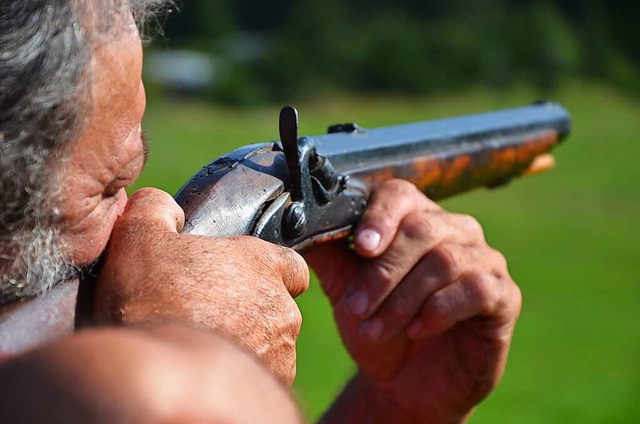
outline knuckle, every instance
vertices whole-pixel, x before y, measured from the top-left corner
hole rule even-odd
[[[437,292],[430,298],[429,303],[429,309],[432,314],[439,315],[445,315],[449,312],[450,306],[446,296],[441,292]]]
[[[383,261],[381,260],[376,262],[374,266],[372,267],[369,275],[370,277],[370,284],[379,291],[383,291],[387,288],[391,287],[395,284],[396,276],[396,268],[392,263],[388,261]]]
[[[127,206],[134,209],[154,207],[165,207],[170,206],[172,210],[175,209],[181,209],[170,194],[160,189],[150,187],[146,187],[138,190],[130,196],[127,202]]]
[[[464,280],[465,282],[464,287],[467,296],[471,299],[478,305],[481,314],[488,314],[495,306],[496,295],[494,281],[494,277],[486,273],[473,272],[466,275]]]
[[[393,179],[384,183],[383,186],[384,188],[389,190],[400,194],[411,195],[422,194],[418,190],[416,186],[412,183],[406,180],[398,179]]]
[[[390,204],[384,203],[374,203],[368,208],[364,217],[360,225],[361,226],[369,224],[384,231],[390,229],[396,220],[397,211]]]
[[[281,275],[292,293],[296,296],[302,293],[308,289],[310,276],[308,267],[304,259],[296,252],[292,249],[283,247],[279,247],[278,259],[281,265],[277,267]]]
[[[456,214],[455,217],[459,220],[460,226],[465,232],[474,236],[477,238],[484,239],[484,231],[479,221],[474,217],[470,215],[462,214]]]
[[[454,250],[450,246],[440,245],[431,250],[432,251],[428,254],[427,263],[430,273],[449,279],[453,279],[459,274],[459,260]]]
[[[415,185],[407,181],[398,179],[387,181],[381,184],[373,193],[370,205],[372,207],[381,206],[393,212],[405,210],[414,205],[418,196],[424,196],[418,190]]]
[[[374,280],[377,286],[382,287],[390,287],[393,283],[394,277],[394,273],[392,265],[382,263],[378,265],[374,270]]]
[[[424,259],[420,264],[421,270],[426,270],[419,279],[417,283],[417,289],[420,293],[424,293],[428,294],[436,287],[436,283],[433,277],[429,275],[430,270],[427,265],[426,269]]]
[[[511,287],[510,300],[510,304],[512,304],[518,312],[521,310],[523,302],[523,296],[521,288],[514,282],[509,283]]]
[[[516,315],[517,317],[520,313],[522,309],[523,303],[523,296],[522,291],[518,285],[514,283],[513,286],[512,302],[511,302],[514,307],[516,311]]]
[[[142,198],[150,197],[159,195],[161,193],[165,193],[155,188],[149,187],[145,187],[137,190],[129,197],[129,201],[134,201],[138,200]]]
[[[259,269],[264,274],[281,277],[281,270],[297,270],[298,263],[291,253],[290,249],[275,245],[255,237],[245,236],[236,236],[225,239],[227,244],[224,249],[226,251],[233,251],[237,254],[246,259],[246,263]],[[216,242],[222,239],[212,239],[212,242]]]
[[[503,253],[493,248],[490,248],[491,254],[498,270],[499,270],[501,275],[502,277],[502,273],[508,274],[508,262],[506,258]]]
[[[284,263],[291,272],[297,275],[305,277],[308,279],[308,267],[303,257],[293,249],[286,247],[280,247],[280,257]]]
[[[408,239],[416,241],[424,241],[431,240],[437,237],[437,230],[427,215],[422,213],[414,213],[407,216],[402,223],[402,232]]]

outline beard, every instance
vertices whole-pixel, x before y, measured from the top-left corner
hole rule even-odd
[[[59,233],[55,226],[37,223],[32,229],[22,231],[8,240],[0,241],[1,248],[0,253],[0,305],[30,298],[46,292],[59,283],[79,275],[80,271],[77,267],[67,261],[63,253],[63,249],[59,242]]]

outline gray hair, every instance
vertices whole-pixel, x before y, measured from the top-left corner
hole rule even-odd
[[[57,210],[51,200],[55,191],[54,165],[81,129],[84,116],[80,111],[90,104],[89,83],[91,79],[90,69],[91,35],[84,32],[81,22],[89,17],[85,12],[110,6],[118,9],[128,5],[141,26],[167,6],[165,0],[88,0],[3,0],[0,4],[0,304],[42,293],[74,272],[75,267],[67,262],[58,241],[56,224]]]

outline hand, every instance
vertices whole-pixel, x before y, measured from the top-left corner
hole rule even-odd
[[[348,395],[350,399],[366,397],[372,416],[400,422],[462,422],[475,405],[490,393],[503,374],[514,326],[521,308],[521,293],[509,275],[504,257],[486,244],[480,224],[473,218],[446,212],[407,182],[395,180],[381,185],[373,194],[368,208],[355,232],[355,253],[342,244],[325,245],[308,255],[307,260],[316,271],[333,306],[338,327],[346,347],[361,369],[354,387],[362,393]]]
[[[245,347],[263,360],[273,372],[286,382],[291,383],[295,376],[295,344],[301,325],[301,314],[293,299],[308,288],[308,269],[303,259],[294,251],[273,245],[253,237],[217,238],[178,234],[184,223],[184,213],[169,194],[155,189],[143,189],[132,195],[123,214],[116,223],[108,246],[105,260],[97,285],[95,308],[98,323],[132,325],[154,323],[180,323],[190,327],[214,329]]]

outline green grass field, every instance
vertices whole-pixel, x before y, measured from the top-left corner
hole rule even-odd
[[[471,423],[640,423],[640,319],[640,195],[640,172],[637,163],[640,156],[640,102],[605,86],[574,82],[550,97],[563,103],[572,113],[574,131],[568,141],[557,150],[558,168],[546,174],[514,182],[511,186],[493,191],[480,190],[443,203],[447,208],[475,215],[485,227],[488,240],[508,257],[512,274],[524,292],[524,307],[505,378],[495,393],[480,406]],[[150,164],[136,186],[155,186],[174,193],[202,164],[242,144],[277,139],[277,107],[238,109],[182,102],[150,102],[145,125],[152,141]],[[528,104],[540,96],[526,88],[499,94],[481,91],[458,93],[445,97],[425,99],[385,98],[328,98],[298,104],[302,134],[322,134],[329,123],[355,121],[367,128]],[[328,305],[314,281],[310,290],[298,300],[305,319],[299,342],[298,378],[295,386],[301,404],[310,419],[316,419],[332,400],[354,369],[337,336]]]

